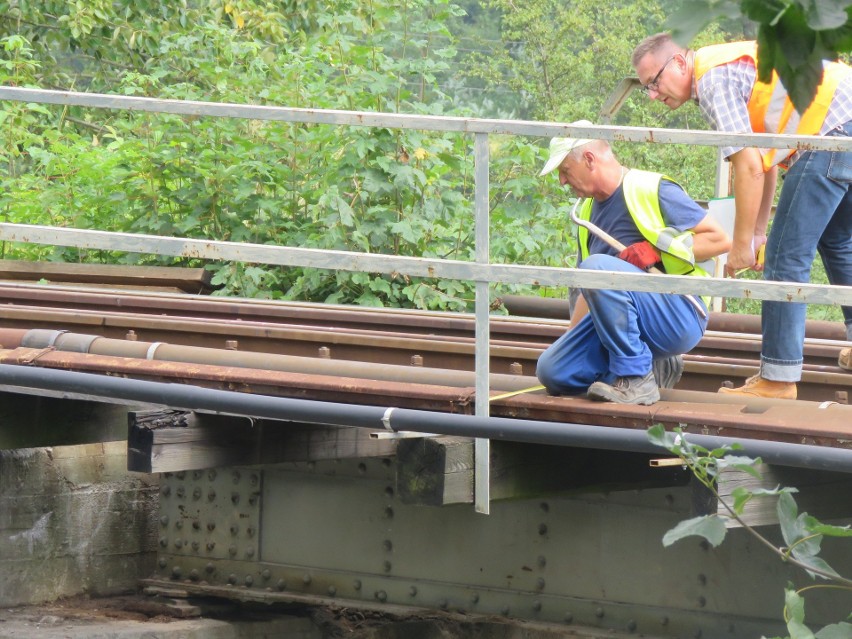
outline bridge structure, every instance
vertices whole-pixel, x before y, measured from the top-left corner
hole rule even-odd
[[[467,262],[0,223],[0,240],[201,258],[475,281],[476,309],[472,315],[369,311],[356,327],[357,309],[241,300],[234,324],[214,320],[214,301],[193,299],[194,310],[182,306],[187,294],[111,293],[107,303],[81,287],[55,306],[76,309],[59,321],[45,299],[64,295],[60,288],[11,285],[1,292],[7,306],[0,328],[0,389],[19,408],[45,396],[70,407],[85,401],[91,422],[124,415],[127,471],[145,478],[148,518],[129,529],[152,539],[154,562],[138,581],[152,592],[269,603],[284,602],[438,612],[545,623],[572,636],[737,637],[783,634],[783,590],[789,582],[805,588],[812,578],[781,560],[751,533],[758,531],[776,548],[784,547],[772,507],[754,508],[716,547],[696,537],[665,547],[662,536],[683,519],[724,509],[668,452],[652,443],[644,431],[655,423],[682,430],[690,442],[710,448],[736,444],[765,461],[764,482],[799,486],[804,510],[838,523],[850,521],[849,493],[852,468],[852,410],[845,403],[851,379],[832,363],[817,363],[805,372],[817,389],[813,399],[798,402],[728,399],[707,392],[707,379],[743,377],[755,369],[755,338],[739,335],[724,347],[751,353],[721,362],[694,357],[687,366],[694,375],[652,407],[597,406],[580,398],[554,398],[532,390],[535,357],[569,322],[490,317],[489,285],[497,282],[612,288],[852,306],[852,287],[600,272],[489,263],[489,135],[576,136],[635,142],[851,150],[850,140],[809,136],[732,135],[708,132],[335,111],[209,103],[0,87],[0,99],[104,109],[127,109],[196,116],[449,131],[471,136],[476,164],[475,217],[476,261]],[[852,606],[848,592],[819,590],[808,595],[808,620],[824,625],[844,620]],[[842,542],[825,544],[823,557],[842,574],[852,574],[852,556]],[[808,339],[813,355],[835,360],[845,335]],[[22,585],[32,568],[9,558],[6,593]],[[169,332],[165,308],[174,303],[184,326],[188,317],[202,318],[196,328]],[[129,307],[152,308],[160,317],[127,323]],[[750,480],[733,472],[719,480],[720,495]],[[32,531],[49,519],[34,511],[15,515]],[[213,334],[225,347],[197,346]],[[396,356],[376,355],[391,340]]]

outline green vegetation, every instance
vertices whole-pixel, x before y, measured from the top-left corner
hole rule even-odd
[[[730,503],[722,499],[717,490],[718,475],[725,469],[739,470],[761,479],[757,466],[761,460],[733,454],[742,447],[738,445],[710,450],[690,442],[680,428],[668,433],[660,424],[648,429],[648,440],[678,456],[701,484],[715,496],[727,514],[703,515],[681,522],[663,536],[663,545],[668,546],[689,536],[699,536],[715,547],[722,543],[727,533],[726,519],[733,519],[758,541],[760,545],[768,549],[782,561],[805,571],[811,577],[829,582],[818,587],[852,590],[852,579],[839,575],[820,555],[822,542],[826,537],[852,538],[850,526],[827,525],[806,513],[800,513],[793,495],[798,491],[794,488],[778,487],[771,489],[737,487],[732,493]],[[798,589],[789,584],[784,593],[784,619],[787,625],[788,639],[838,639],[852,637],[852,612],[837,611],[840,622],[825,627],[814,634],[805,623],[805,602],[803,593],[817,586],[808,586]],[[785,546],[779,548],[742,519],[746,506],[753,499],[777,498],[777,513]]]
[[[178,99],[364,111],[569,121],[581,118],[597,120],[600,107],[619,81],[630,74],[630,50],[642,37],[660,29],[682,0],[557,3],[553,0],[532,0],[521,5],[503,0],[337,2],[240,0],[110,1],[0,0],[0,80],[3,84]],[[3,102],[0,109],[0,219],[5,221],[318,248],[469,260],[473,258],[473,145],[470,135],[191,117]],[[531,138],[491,136],[491,261],[554,266],[573,265],[576,252],[567,213],[572,202],[553,179],[538,179],[547,141]],[[220,294],[434,309],[471,309],[473,284],[251,264],[210,263]],[[615,147],[625,164],[664,171],[679,180],[695,198],[709,198],[713,191],[715,151],[707,146],[620,144]],[[5,257],[67,261],[180,264],[187,260],[17,244],[2,246]],[[705,129],[697,109],[673,112],[637,94],[627,100],[615,124]],[[749,23],[729,21],[703,29],[695,44],[739,38]],[[496,286],[495,295],[519,290]]]

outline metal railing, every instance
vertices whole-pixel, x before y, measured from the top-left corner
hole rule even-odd
[[[613,126],[581,127],[559,123],[311,109],[174,100],[11,87],[0,87],[0,100],[184,115],[336,125],[428,130],[472,134],[474,141],[475,175],[475,262],[287,247],[6,223],[0,223],[0,240],[150,254],[338,270],[465,280],[475,282],[476,354],[476,415],[488,416],[489,344],[489,283],[506,283],[632,290],[824,304],[852,305],[852,287],[681,276],[581,271],[577,269],[489,263],[489,134],[547,137],[568,136],[640,143],[722,146],[750,146],[791,149],[852,151],[852,139],[833,137],[727,133]],[[488,441],[477,439],[475,503],[478,512],[489,512]]]

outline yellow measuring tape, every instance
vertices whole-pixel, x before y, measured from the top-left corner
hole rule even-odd
[[[545,387],[542,385],[535,386],[520,390],[510,392],[495,396],[489,397],[489,402],[497,400],[505,399],[521,394],[545,389]]]

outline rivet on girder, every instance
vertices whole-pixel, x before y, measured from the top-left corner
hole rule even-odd
[[[195,470],[193,473],[193,480],[200,480],[202,476],[203,472],[200,470]]]
[[[236,340],[226,340],[225,343],[225,350],[230,350],[234,351],[238,350],[238,341]]]
[[[304,573],[302,580],[305,585],[309,585],[312,581],[312,579],[311,575],[306,573],[305,575]]]
[[[172,577],[176,579],[180,578],[182,571],[180,567],[175,565],[172,569]]]
[[[171,494],[171,489],[169,485],[165,485],[161,488],[161,492],[160,490],[162,496],[167,497]]]
[[[254,548],[250,547],[245,551],[245,553],[247,558],[251,558],[254,556],[255,552]]]
[[[249,526],[246,530],[246,535],[249,537],[253,537],[255,533],[255,529],[251,526]]]
[[[549,503],[545,502],[541,502],[540,505],[541,510],[545,513],[548,513],[550,508]]]
[[[533,604],[533,610],[537,612],[540,612],[542,608],[542,604],[540,601],[536,600]]]
[[[383,541],[383,549],[386,551],[391,551],[393,547],[392,541],[388,539],[387,539]]]
[[[182,529],[183,525],[183,521],[179,519],[175,523],[175,528],[179,530]]]
[[[605,615],[603,608],[597,608],[595,612],[595,616],[600,619],[604,617]]]
[[[182,540],[178,539],[174,541],[174,547],[178,549],[182,548],[183,544]]]
[[[208,492],[207,498],[208,496],[208,501],[212,502],[214,501],[216,497],[216,493],[213,489]]]
[[[848,392],[846,391],[839,390],[835,392],[835,401],[840,404],[848,404]]]
[[[361,476],[362,475],[366,474],[367,468],[366,469],[366,464],[363,463],[359,463],[357,467],[358,472]]]
[[[234,470],[232,473],[232,482],[235,484],[239,483],[241,476],[240,472],[238,470]]]
[[[231,573],[227,578],[227,582],[232,585],[236,584],[237,580],[237,576],[235,574]]]
[[[207,530],[211,532],[215,530],[216,526],[215,522],[211,521],[212,522],[208,522],[207,526]]]
[[[228,551],[230,556],[236,556],[237,552],[237,548],[235,544],[231,544],[229,547]]]
[[[539,568],[543,568],[545,567],[547,562],[545,557],[540,555],[537,559],[537,563]]]
[[[545,580],[542,578],[538,578],[536,582],[536,588],[539,590],[543,590],[545,587]]]
[[[330,359],[331,355],[330,348],[326,346],[323,346],[318,348],[318,357],[324,359]]]
[[[336,594],[336,587],[332,585],[333,586],[329,586],[328,591],[327,591],[329,595],[330,596],[334,597]]]
[[[383,564],[383,568],[384,572],[390,572],[392,569],[392,565],[390,561],[384,561]]]
[[[185,497],[185,489],[183,486],[179,486],[176,490],[176,496],[181,499]]]
[[[564,622],[568,623],[572,623],[574,618],[573,613],[569,612],[566,612],[563,617]]]
[[[470,600],[472,604],[476,604],[480,601],[480,597],[478,593],[473,593],[470,598]]]
[[[164,536],[159,538],[159,545],[164,548],[168,546],[168,538]]]
[[[381,602],[385,602],[387,599],[387,595],[385,591],[377,591],[375,594],[375,598]]]
[[[249,505],[254,506],[258,503],[259,499],[259,493],[252,493],[249,498]]]
[[[663,626],[667,626],[669,623],[669,619],[667,616],[663,616],[660,620],[660,624]]]
[[[357,579],[353,581],[353,586],[356,591],[360,590],[362,587],[362,582]]]
[[[384,513],[384,518],[388,519],[392,519],[394,516],[394,511],[392,507],[389,506],[385,508]]]
[[[636,621],[634,620],[629,620],[626,627],[628,631],[632,633],[635,632],[638,626]]]
[[[701,639],[702,635],[703,637],[703,632],[701,628],[698,628],[693,635],[695,639]]]
[[[541,537],[542,536],[546,535],[548,531],[548,528],[546,524],[543,523],[539,525],[538,529],[538,533]]]
[[[424,362],[422,355],[416,354],[411,356],[410,360],[411,366],[422,367]]]
[[[128,330],[124,338],[128,341],[137,341],[138,337],[134,330]]]
[[[702,596],[699,596],[697,601],[699,607],[705,607],[707,602],[706,603],[706,598]]]
[[[161,568],[165,568],[167,565],[167,559],[163,557],[160,557],[158,561],[158,566]]]
[[[282,579],[279,579],[276,584],[276,588],[280,591],[284,591],[286,588],[286,581]]]
[[[215,566],[212,562],[208,562],[205,566],[205,570],[208,574],[212,574],[215,570]]]
[[[202,490],[200,487],[196,487],[193,491],[193,498],[194,500],[198,500],[201,498],[202,494]]]
[[[521,363],[517,362],[514,362],[510,364],[509,370],[510,374],[515,375],[523,375],[523,367]]]
[[[698,574],[698,581],[700,585],[705,586],[707,583],[707,579],[706,575],[702,574]]]
[[[200,530],[201,525],[199,521],[198,520],[194,520],[192,523],[192,528],[195,530]]]
[[[197,569],[192,569],[190,572],[189,576],[192,581],[198,581],[199,579],[199,574]]]
[[[236,536],[239,532],[239,528],[236,524],[232,524],[230,527],[230,532],[232,536]]]
[[[260,476],[255,473],[251,473],[249,481],[251,486],[257,486],[259,483],[259,477]]]
[[[271,571],[268,569],[264,569],[261,573],[261,577],[265,580],[269,580],[271,577]]]
[[[384,491],[386,498],[391,499],[392,499],[394,495],[394,491],[393,487],[389,486],[387,486]]]
[[[200,545],[199,541],[196,540],[191,542],[191,546],[193,550],[197,552],[199,550],[200,546]]]
[[[244,582],[247,587],[251,587],[252,586],[254,581],[252,575],[247,575],[244,580]]]
[[[505,607],[501,608],[501,614],[504,616],[508,616],[510,613],[510,608],[507,606],[503,606]]]
[[[164,515],[160,517],[160,525],[163,527],[167,527],[169,520],[168,515]]]
[[[186,476],[186,471],[178,471],[175,473],[175,477],[180,480],[184,480]]]
[[[442,609],[447,609],[449,605],[449,603],[447,599],[441,599],[439,602],[439,607]]]
[[[734,386],[732,381],[728,380],[724,380],[721,386],[724,388],[733,388]]]
[[[233,492],[231,496],[231,500],[233,505],[238,505],[240,500],[240,494],[237,492]]]
[[[417,587],[412,585],[409,589],[409,596],[414,597],[417,595],[418,591]]]

